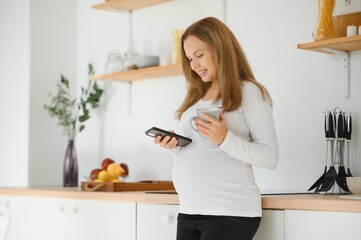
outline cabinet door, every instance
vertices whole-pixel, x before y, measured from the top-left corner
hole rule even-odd
[[[284,232],[284,211],[282,210],[263,210],[261,223],[259,228],[254,238],[254,240],[283,240],[285,239]]]
[[[176,239],[177,216],[178,214],[178,205],[152,204],[137,204],[137,240],[147,240],[151,239],[164,240],[169,240]]]
[[[36,240],[50,240],[48,239],[57,240],[67,240],[69,232],[68,228],[67,215],[67,208],[68,200],[51,198],[30,197],[28,198],[23,198],[27,203],[27,222],[26,226],[27,238],[25,239]]]
[[[285,210],[285,239],[290,240],[317,240],[321,239],[336,240],[344,239],[351,240],[361,240],[361,232],[360,228],[361,224],[361,213],[337,212],[309,211],[293,210]]]
[[[26,224],[26,206],[25,202],[22,198],[18,197],[0,196],[0,214],[6,215],[10,217],[10,222],[7,231],[6,239],[11,240],[28,239],[23,229]]]
[[[131,240],[135,240],[136,228],[136,203],[116,201],[81,200],[74,200],[69,207],[71,213],[70,222],[70,240],[124,240],[122,239]]]

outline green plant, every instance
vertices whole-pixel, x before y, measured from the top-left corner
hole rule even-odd
[[[74,139],[75,135],[83,131],[85,127],[84,122],[90,119],[90,109],[96,109],[99,105],[100,99],[104,91],[97,85],[96,81],[90,79],[94,74],[93,66],[90,63],[88,66],[88,85],[86,89],[81,86],[81,95],[77,98],[72,98],[70,93],[69,84],[69,80],[62,75],[59,81],[56,85],[57,89],[56,95],[50,93],[51,101],[49,105],[44,105],[45,110],[48,112],[51,117],[57,116],[58,120],[58,125],[63,126],[64,128],[63,134],[67,136],[70,139]]]

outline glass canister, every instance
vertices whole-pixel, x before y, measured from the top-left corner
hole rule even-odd
[[[131,48],[126,52],[125,51],[124,57],[125,55],[125,69],[128,70],[132,70],[137,68],[136,63],[136,57],[139,56],[139,53],[135,50]]]
[[[335,26],[334,24],[333,13],[335,5],[335,0],[318,0],[318,18],[317,25],[316,29],[314,33],[314,39],[315,41],[328,39],[337,37],[336,36]]]
[[[107,74],[112,73],[119,72],[124,70],[124,60],[121,54],[117,50],[113,50],[107,57],[107,61],[105,65],[105,73]]]

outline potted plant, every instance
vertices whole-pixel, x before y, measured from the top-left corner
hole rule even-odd
[[[69,87],[69,80],[62,74],[56,85],[57,90],[56,94],[50,93],[49,96],[51,99],[50,104],[45,104],[44,109],[49,113],[50,117],[56,117],[58,120],[58,124],[64,128],[62,133],[69,139],[64,161],[63,176],[63,187],[71,187],[78,186],[78,167],[76,151],[74,143],[75,136],[85,129],[85,122],[91,118],[90,113],[90,109],[96,109],[99,105],[100,99],[103,93],[103,89],[99,88],[98,83],[90,78],[94,75],[93,65],[89,64],[88,67],[88,84],[86,88],[81,87],[81,92],[80,97],[72,98]]]

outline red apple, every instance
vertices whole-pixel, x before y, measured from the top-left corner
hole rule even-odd
[[[124,163],[120,163],[120,166],[125,170],[125,174],[124,172],[123,176],[127,176],[129,174],[129,170],[128,165]]]
[[[98,178],[98,173],[102,170],[100,169],[93,169],[90,174],[90,178],[92,182],[93,181]]]
[[[111,158],[107,158],[103,160],[101,164],[102,169],[105,170],[106,170],[109,164],[114,163],[114,160],[110,159]]]

